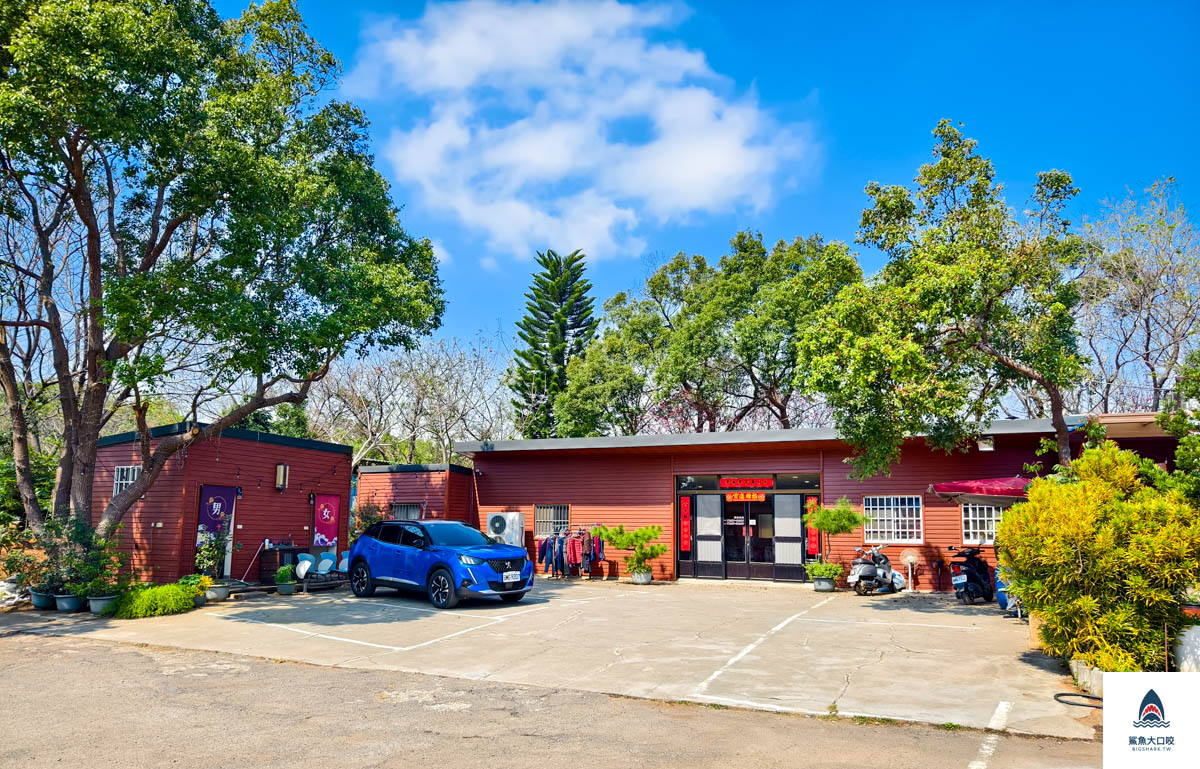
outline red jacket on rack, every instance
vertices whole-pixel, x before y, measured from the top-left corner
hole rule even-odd
[[[575,536],[567,540],[566,559],[567,565],[578,565],[582,563],[582,554],[583,548],[582,537]]]

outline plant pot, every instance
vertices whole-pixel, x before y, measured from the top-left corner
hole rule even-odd
[[[213,585],[206,590],[206,597],[208,601],[219,602],[228,598],[230,589],[228,585]]]
[[[103,614],[108,607],[116,601],[119,596],[115,594],[104,596],[88,596],[87,600],[91,613],[95,615]]]
[[[822,577],[813,577],[814,588],[816,592],[834,592],[835,590],[836,583],[834,578]]]
[[[82,610],[86,601],[83,597],[71,594],[55,594],[54,598],[57,610],[61,612],[74,612]]]
[[[647,571],[648,572],[635,572],[631,574],[632,580],[634,584],[643,585],[649,585],[652,581],[652,573]]]
[[[296,582],[289,582],[285,583],[277,583],[276,586],[278,595],[291,595],[295,593],[297,584]]]
[[[56,607],[56,602],[53,594],[35,590],[31,588],[30,591],[31,600],[34,608],[44,610],[54,610]]]
[[[198,593],[193,596],[193,605],[196,609],[206,604],[208,599],[206,593]]]

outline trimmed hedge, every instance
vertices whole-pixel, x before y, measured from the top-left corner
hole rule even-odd
[[[115,605],[113,616],[122,619],[129,619],[182,613],[194,609],[193,598],[196,590],[173,584],[150,587],[137,587],[122,595]]]
[[[1036,479],[1028,488],[1028,501],[1009,508],[998,526],[996,545],[1001,563],[1009,576],[1008,593],[1020,597],[1025,609],[1036,613],[1042,618],[1041,637],[1046,650],[1067,659],[1078,659],[1106,671],[1164,670],[1164,646],[1187,623],[1179,604],[1188,590],[1197,584],[1200,555],[1200,513],[1178,490],[1159,490],[1145,483],[1141,458],[1106,441],[1099,446],[1087,449],[1071,464],[1069,477]]]

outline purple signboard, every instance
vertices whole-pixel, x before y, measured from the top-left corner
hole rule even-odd
[[[219,532],[227,532],[234,510],[237,488],[233,487],[202,485],[200,490],[201,500],[197,529],[196,546],[200,547],[208,542]]]

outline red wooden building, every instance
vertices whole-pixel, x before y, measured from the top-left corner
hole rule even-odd
[[[660,526],[668,552],[653,564],[655,578],[806,579],[805,565],[820,557],[820,545],[805,521],[809,504],[832,505],[843,496],[872,521],[852,534],[834,537],[827,558],[848,565],[856,548],[885,544],[888,557],[899,567],[906,550],[918,555],[913,582],[918,589],[949,589],[949,546],[981,545],[986,560],[995,565],[992,538],[1003,507],[983,504],[957,505],[930,492],[931,483],[1022,476],[1025,464],[1035,462],[1040,441],[1053,434],[1048,420],[999,420],[968,452],[947,454],[929,449],[922,439],[909,441],[891,474],[860,481],[849,478],[848,448],[830,428],[743,432],[457,443],[454,450],[474,458],[474,472],[457,466],[370,468],[360,476],[360,497],[402,516],[449,516],[484,528],[489,512],[523,512],[527,546],[534,554],[537,537],[549,531],[595,525]],[[1161,462],[1173,456],[1174,445],[1145,414],[1105,416],[1110,438]],[[613,577],[623,572],[620,554],[608,551],[605,562],[594,565],[592,576]]]
[[[172,457],[150,491],[126,513],[120,535],[120,543],[144,578],[161,584],[194,572],[198,536],[212,530],[213,521],[221,521],[230,531],[228,554],[221,569],[222,575],[255,583],[259,578],[259,564],[264,540],[316,551],[346,549],[351,477],[351,447],[239,429],[226,429],[219,436],[190,446]],[[140,447],[138,433],[129,432],[100,439],[92,495],[94,520],[98,519],[111,497],[140,473]],[[152,429],[152,446],[163,437],[188,431],[193,425],[182,423]]]
[[[444,518],[466,522],[473,526],[478,524],[473,472],[470,468],[455,464],[401,464],[378,466],[359,466],[355,509],[361,511],[367,506],[377,507],[386,517],[397,519]]]

